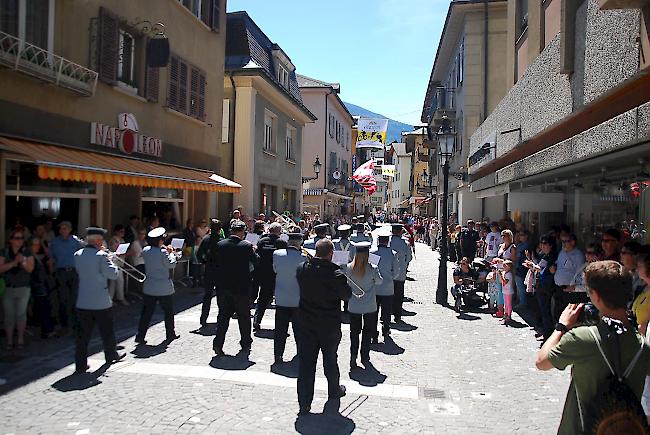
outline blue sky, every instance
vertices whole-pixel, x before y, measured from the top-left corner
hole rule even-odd
[[[295,64],[298,73],[322,80],[341,83],[341,99],[408,124],[420,124],[420,117],[425,91],[447,11],[449,2],[444,0],[227,0],[228,12],[245,10],[270,38],[281,46]]]

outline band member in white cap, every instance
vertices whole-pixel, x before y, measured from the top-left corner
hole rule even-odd
[[[401,321],[403,299],[404,295],[404,288],[408,266],[412,259],[412,252],[408,244],[402,237],[404,229],[402,224],[397,223],[392,225],[392,235],[390,243],[390,248],[396,252],[399,267],[399,271],[395,274],[394,279],[393,314],[396,323]]]
[[[89,368],[87,363],[88,347],[95,323],[99,329],[103,345],[106,362],[110,364],[125,357],[125,353],[118,354],[116,347],[116,341],[113,324],[112,301],[108,291],[107,280],[116,280],[119,272],[117,267],[109,259],[107,252],[103,250],[103,243],[106,230],[102,228],[90,227],[86,229],[87,246],[74,252],[74,262],[76,271],[79,277],[79,289],[76,304],[79,327],[77,331],[75,359],[76,367],[75,373],[85,373]]]
[[[379,229],[377,246],[371,249],[370,253],[378,255],[380,259],[377,267],[383,279],[381,284],[376,287],[378,314],[380,313],[382,329],[382,334],[385,340],[390,334],[390,324],[392,312],[394,289],[393,279],[399,271],[399,265],[396,254],[388,245],[392,234],[388,228]],[[376,330],[372,341],[378,342],[378,332]]]
[[[335,251],[345,251],[349,253],[349,262],[354,258],[355,248],[351,242],[349,238],[351,229],[351,226],[347,224],[342,224],[337,227],[337,231],[339,232],[340,238],[333,240],[334,247]]]
[[[149,246],[145,247],[142,254],[145,264],[145,268],[147,276],[143,286],[143,306],[139,323],[138,333],[135,339],[137,344],[146,344],[145,337],[157,302],[159,302],[164,314],[164,320],[166,332],[166,345],[180,336],[175,333],[173,300],[174,288],[173,282],[169,271],[175,268],[177,261],[176,257],[171,246],[164,246],[165,230],[162,226],[151,230],[148,234]]]
[[[296,275],[297,268],[308,258],[301,253],[302,233],[297,231],[289,234],[288,247],[284,249],[278,249],[273,252],[273,269],[275,273],[275,299],[276,303],[275,316],[274,347],[274,364],[281,364],[285,348],[289,322],[291,322],[295,338],[297,329],[295,323],[300,300],[300,290]]]
[[[356,360],[359,353],[359,338],[361,334],[361,347],[360,351],[362,365],[367,366],[370,361],[370,346],[372,338],[374,338],[377,326],[377,312],[376,289],[382,282],[382,278],[376,266],[369,263],[369,250],[371,246],[370,242],[355,243],[356,253],[353,261],[343,268],[344,272],[355,285],[352,286],[352,294],[348,303],[348,311],[350,315],[350,371],[358,368]]]
[[[329,228],[329,225],[325,223],[322,223],[314,226],[315,237],[304,242],[303,248],[307,249],[314,250],[317,242],[322,239],[327,238],[327,232]]]

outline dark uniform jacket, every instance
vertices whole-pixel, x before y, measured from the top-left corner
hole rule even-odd
[[[257,244],[257,253],[260,258],[258,265],[256,268],[256,272],[260,278],[275,279],[275,273],[273,269],[273,252],[277,249],[286,249],[288,245],[285,241],[281,240],[278,235],[270,234],[261,237]]]
[[[249,291],[253,267],[258,263],[259,257],[255,252],[251,243],[241,239],[236,236],[232,235],[217,244],[216,262],[221,272],[220,281],[220,288],[226,291],[235,293],[239,292],[246,293]]]
[[[341,320],[341,301],[349,300],[352,291],[347,283],[347,279],[340,267],[326,260],[318,258],[313,258],[298,267],[297,272],[297,278],[300,288],[300,301],[298,319],[302,327],[323,331],[340,330]]]

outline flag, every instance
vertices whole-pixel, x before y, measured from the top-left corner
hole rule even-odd
[[[352,179],[358,183],[366,190],[367,190],[369,195],[371,195],[375,192],[377,187],[374,172],[375,167],[375,163],[373,159],[371,159],[359,167],[353,174]]]
[[[382,165],[381,170],[382,168],[382,175],[385,176],[391,177],[395,177],[396,173],[396,169],[395,165]]]
[[[358,131],[356,143],[356,148],[369,148],[384,149],[388,124],[388,119],[378,119],[360,118],[357,123],[357,127]]]

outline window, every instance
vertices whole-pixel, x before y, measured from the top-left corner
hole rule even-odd
[[[185,61],[176,55],[172,55],[169,66],[169,89],[167,106],[174,110],[202,121],[205,119],[205,98],[206,84],[205,75],[203,71]]]
[[[265,111],[264,124],[263,150],[269,152],[274,153],[276,149],[275,144],[275,137],[276,115],[271,112],[267,110]]]
[[[0,31],[7,33],[34,45],[52,52],[53,50],[54,13],[50,14],[51,9],[53,13],[54,4],[54,0],[0,0]]]
[[[457,70],[458,74],[458,83],[462,85],[463,79],[463,72],[464,68],[463,64],[464,62],[464,39],[463,39],[460,46],[458,56],[458,66]]]
[[[527,30],[528,24],[528,0],[517,0],[517,21],[518,29],[517,38],[523,34]]]
[[[131,34],[124,30],[120,29],[119,32],[119,38],[118,73],[117,80],[133,88],[137,89],[137,84],[135,78],[135,69],[134,65],[135,61],[135,39]]]
[[[260,205],[259,210],[267,215],[272,215],[272,211],[277,210],[276,201],[276,197],[277,187],[275,186],[265,184],[261,184],[260,189]]]
[[[278,68],[278,80],[281,85],[286,89],[290,88],[289,87],[289,73],[285,67],[279,65]]]
[[[282,211],[288,211],[295,215],[296,207],[296,190],[288,189],[283,189],[283,207]]]
[[[177,0],[195,16],[214,31],[219,31],[220,7],[220,0]]]
[[[330,137],[334,138],[334,116],[331,114],[329,114],[329,133]]]
[[[296,136],[297,138],[296,132],[297,132],[295,128],[291,126],[287,126],[286,140],[285,144],[286,146],[286,160],[295,161],[294,149],[294,145],[296,142]]]

